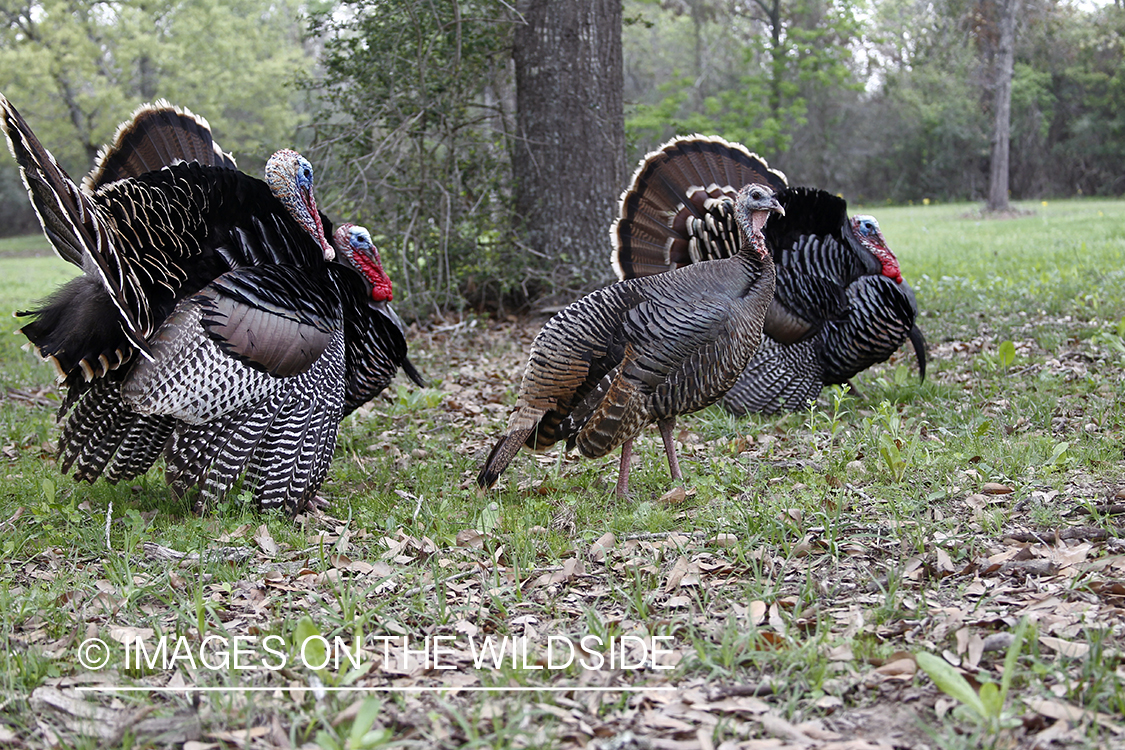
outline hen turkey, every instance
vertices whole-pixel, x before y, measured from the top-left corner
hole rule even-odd
[[[406,360],[402,331],[370,306],[390,297],[389,278],[378,293],[358,259],[363,249],[335,264],[313,196],[311,165],[294,151],[278,151],[267,165],[267,184],[236,170],[233,159],[214,144],[206,121],[162,102],[140,108],[102,153],[80,189],[68,178],[8,100],[1,98],[3,127],[47,236],[61,256],[85,271],[26,316],[34,318],[21,330],[58,369],[68,393],[61,409],[60,467],[78,479],[119,481],[145,472],[163,452],[169,481],[178,494],[198,486],[201,505],[226,494],[243,474],[261,506],[300,511],[323,482],[342,415],[374,394],[384,364],[367,361],[378,342],[389,341],[390,362]]]
[[[513,415],[478,476],[480,488],[491,488],[522,445],[541,451],[562,440],[588,458],[602,457],[621,445],[622,451],[616,493],[627,495],[632,441],[648,423],[659,425],[673,481],[682,478],[672,436],[676,418],[713,404],[730,389],[761,341],[761,328],[774,288],[774,268],[760,231],[771,213],[784,213],[771,188],[753,183],[742,188],[732,206],[733,217],[746,236],[729,258],[691,265],[669,273],[618,282],[578,300],[554,316],[534,339]]]
[[[738,228],[731,218],[731,205],[738,190],[747,183],[764,182],[775,189],[786,214],[767,223],[763,235],[776,266],[776,294],[765,317],[763,343],[731,390],[722,398],[722,406],[735,413],[805,409],[825,385],[842,384],[870,366],[887,360],[909,337],[924,380],[926,361],[924,337],[915,322],[918,311],[914,293],[902,277],[898,265],[873,216],[848,217],[845,200],[818,189],[787,186],[785,175],[742,147],[717,138],[698,135],[673,139],[642,161],[620,203],[620,214],[611,231],[614,247],[612,261],[620,278],[645,277],[710,259],[728,257],[738,245]]]

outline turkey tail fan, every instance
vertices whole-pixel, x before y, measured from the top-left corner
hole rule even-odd
[[[82,267],[85,249],[96,242],[80,217],[93,216],[93,207],[51,154],[40,142],[22,116],[6,98],[0,95],[0,106],[4,110],[0,122],[7,137],[9,148],[19,165],[28,194],[46,235],[60,257],[76,266]]]
[[[916,355],[919,368],[920,381],[924,382],[926,373],[927,357],[925,337],[918,326],[914,325],[908,333],[911,342]]]
[[[107,264],[105,254],[113,252],[113,244],[95,206],[62,169],[53,156],[39,141],[21,115],[6,98],[0,95],[0,124],[6,135],[10,149],[19,166],[27,191],[45,234],[60,257],[90,273],[98,274],[121,318],[123,332],[136,349],[147,357],[151,355],[151,351],[113,273]]]
[[[770,168],[765,160],[741,146],[718,137],[697,135],[674,138],[642,159],[627,190],[621,195],[619,216],[610,228],[614,248],[611,260],[619,278],[624,279],[661,273],[696,261],[731,256],[742,244],[733,214],[733,202],[740,188],[751,183],[767,184],[776,191],[786,188],[787,180],[782,172]],[[689,223],[699,225],[689,232]]]
[[[208,122],[188,110],[173,106],[164,99],[138,108],[130,119],[119,126],[112,144],[99,151],[93,170],[83,179],[82,188],[89,193],[117,180],[136,177],[182,161],[189,162],[194,161],[206,166],[237,168],[233,156],[222,151],[214,141]]]
[[[764,336],[758,352],[751,358],[739,379],[723,398],[721,406],[738,416],[755,412],[773,414],[781,410],[798,411],[806,409],[809,401],[815,401],[823,386],[814,339],[786,345]]]
[[[786,259],[779,257],[779,250],[795,251],[804,237],[829,238],[842,246],[858,244],[853,238],[844,236],[852,233],[848,225],[847,201],[839,196],[817,188],[799,186],[786,189],[779,194],[779,200],[785,208],[785,215],[773,218],[762,230],[775,256],[775,261],[781,262]],[[834,263],[840,263],[836,257],[813,257],[803,259],[803,264],[819,269],[831,268]],[[823,244],[819,251],[827,256],[833,249]],[[877,266],[868,267],[868,272],[877,272]]]

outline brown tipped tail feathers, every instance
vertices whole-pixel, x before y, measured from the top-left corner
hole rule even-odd
[[[477,477],[477,485],[484,490],[491,488],[496,482],[519,451],[531,433],[530,429],[509,432],[499,439],[490,453]]]
[[[771,220],[762,231],[777,270],[776,293],[765,318],[763,348],[748,362],[743,376],[721,403],[732,412],[800,410],[827,385],[843,383],[861,371],[890,357],[908,338],[914,343],[922,378],[925,372],[924,338],[915,323],[918,311],[913,292],[902,278],[897,262],[873,216],[848,216],[844,199],[817,188],[786,187],[784,176],[738,144],[698,135],[674,139],[644,158],[622,200],[620,214],[612,233],[614,244],[613,264],[621,278],[641,277],[732,254],[737,232],[731,198],[744,184],[769,178],[786,213]]]

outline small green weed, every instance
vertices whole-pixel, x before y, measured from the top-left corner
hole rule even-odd
[[[960,703],[953,711],[960,718],[977,724],[987,736],[994,738],[1004,729],[1011,729],[1020,725],[1020,719],[1005,710],[1007,698],[1014,678],[1020,653],[1030,627],[1025,617],[1017,627],[1006,655],[1000,685],[990,681],[983,682],[978,693],[956,669],[941,657],[925,652],[916,653],[917,664],[934,682],[945,693]]]

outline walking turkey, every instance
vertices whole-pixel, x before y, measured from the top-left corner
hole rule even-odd
[[[578,300],[554,316],[534,339],[514,412],[505,433],[496,444],[476,480],[483,490],[493,485],[523,444],[534,450],[544,450],[561,440],[590,459],[605,456],[620,444],[622,451],[616,493],[627,496],[632,441],[648,423],[659,425],[673,481],[682,478],[672,436],[677,415],[692,413],[716,402],[729,390],[760,343],[762,322],[774,291],[774,268],[761,231],[771,213],[784,213],[771,188],[753,183],[742,188],[734,202],[733,215],[747,238],[729,258],[691,265],[669,273],[618,282]]]
[[[207,121],[162,102],[143,107],[121,127],[79,189],[59,167],[12,105],[1,96],[2,124],[44,229],[60,256],[84,270],[35,310],[19,314],[34,318],[21,330],[59,370],[68,394],[61,409],[60,466],[78,479],[119,481],[145,472],[163,452],[169,481],[178,494],[198,486],[201,506],[228,493],[243,472],[261,507],[282,506],[295,513],[313,498],[328,469],[340,417],[373,394],[383,363],[366,360],[379,341],[389,341],[390,361],[406,360],[401,330],[370,306],[380,300],[351,256],[335,264],[312,193],[312,167],[294,151],[280,151],[267,164],[268,185],[234,169],[234,161],[213,143]],[[390,295],[389,279],[379,294]]]
[[[735,414],[804,410],[826,385],[842,384],[870,366],[886,360],[909,338],[913,345],[923,380],[926,362],[924,335],[915,323],[918,311],[913,291],[902,278],[898,263],[872,216],[847,216],[846,201],[819,189],[787,186],[786,176],[741,146],[716,137],[696,135],[674,139],[644,158],[620,201],[620,214],[611,231],[614,247],[612,262],[621,279],[658,274],[702,261],[729,256],[738,244],[738,227],[731,217],[731,206],[738,189],[751,182],[764,182],[775,189],[786,214],[767,223],[763,233],[776,267],[776,293],[765,319],[762,346],[746,365],[745,371],[720,403]]]

